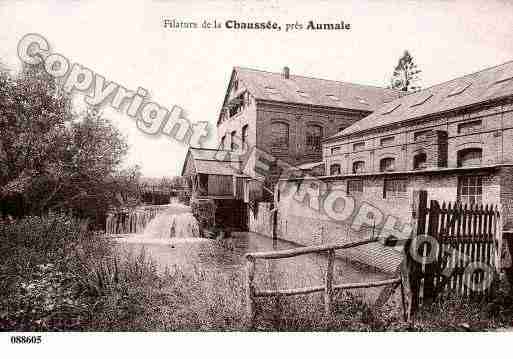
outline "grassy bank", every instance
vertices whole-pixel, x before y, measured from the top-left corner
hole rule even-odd
[[[65,216],[30,217],[14,222],[0,222],[0,306],[0,330],[49,331],[69,330],[100,331],[245,330],[245,290],[242,273],[232,274],[202,270],[197,267],[186,273],[176,266],[160,273],[151,259],[144,253],[121,253],[113,249],[113,244],[99,234],[88,231],[85,225]],[[257,302],[257,319],[254,330],[349,330],[353,331],[426,330],[485,330],[512,326],[512,302],[505,290],[499,289],[495,297],[482,302],[448,299],[424,309],[413,324],[402,322],[398,297],[394,296],[384,308],[374,309],[354,293],[342,293],[335,299],[335,316],[324,317],[322,296],[318,294],[276,299],[262,299]]]

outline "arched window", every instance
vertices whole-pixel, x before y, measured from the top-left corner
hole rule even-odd
[[[309,125],[306,129],[306,148],[308,152],[317,152],[321,150],[322,129],[323,128],[317,125]]]
[[[236,143],[236,131],[232,131],[231,133],[231,137],[230,148],[232,151],[236,150],[238,147]]]
[[[481,165],[482,155],[482,149],[480,148],[467,148],[469,149],[465,149],[458,151],[457,157],[458,163],[458,167],[473,166],[477,166]]]
[[[413,159],[413,168],[416,170],[422,169],[426,168],[426,164],[427,158],[426,154],[423,152],[416,154]]]
[[[380,160],[380,171],[383,172],[393,171],[395,168],[395,159],[391,157],[387,157]]]
[[[226,147],[226,135],[223,135],[221,139],[221,144],[220,142],[221,149],[225,149]]]
[[[340,175],[341,173],[341,168],[340,164],[332,164],[330,167],[330,175]]]
[[[271,146],[273,150],[288,150],[289,144],[289,124],[282,122],[273,122],[271,125]]]
[[[248,125],[244,125],[242,128],[242,141],[243,151],[247,144],[248,130]]]
[[[355,161],[353,164],[352,168],[352,172],[356,174],[357,173],[363,173],[365,170],[365,162],[363,161]]]

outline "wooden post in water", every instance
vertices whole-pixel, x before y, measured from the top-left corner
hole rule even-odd
[[[247,274],[246,283],[246,291],[247,313],[247,323],[248,329],[252,329],[254,324],[255,314],[254,282],[255,270],[255,258],[251,256],[246,256],[247,261],[246,276]]]
[[[325,309],[325,313],[328,317],[332,312],[333,278],[334,265],[335,255],[335,251],[332,249],[328,251],[328,258],[326,274],[326,279],[324,297]]]

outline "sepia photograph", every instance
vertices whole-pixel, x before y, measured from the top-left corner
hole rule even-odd
[[[4,346],[16,351],[74,337],[73,346],[121,336],[133,346],[165,333],[169,341],[191,331],[196,344],[214,333],[229,346],[237,332],[258,353],[257,337],[286,332],[287,346],[333,332],[341,336],[324,338],[328,346],[385,332],[403,342],[414,332],[427,337],[441,331],[447,340],[462,332],[484,333],[508,339],[513,327],[513,1],[344,1],[212,0],[166,1],[0,1],[0,335]],[[373,356],[386,354],[380,345]]]

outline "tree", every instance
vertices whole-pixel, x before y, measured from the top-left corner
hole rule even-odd
[[[409,52],[406,49],[404,53],[399,60],[394,70],[391,80],[391,88],[400,90],[406,92],[414,92],[420,90],[421,87],[417,85],[419,81],[418,73],[422,72],[418,68],[413,58]]]
[[[138,168],[121,170],[121,166],[128,149],[125,138],[121,134],[97,109],[91,108],[80,114],[75,113],[72,108],[71,97],[60,90],[54,78],[50,76],[40,66],[27,66],[15,78],[6,72],[0,73],[0,213],[20,216],[32,214],[37,215],[56,209],[70,211],[79,217],[89,217],[102,222],[101,215],[111,206],[116,205],[116,194],[122,193],[124,202],[134,198],[140,174]]]

